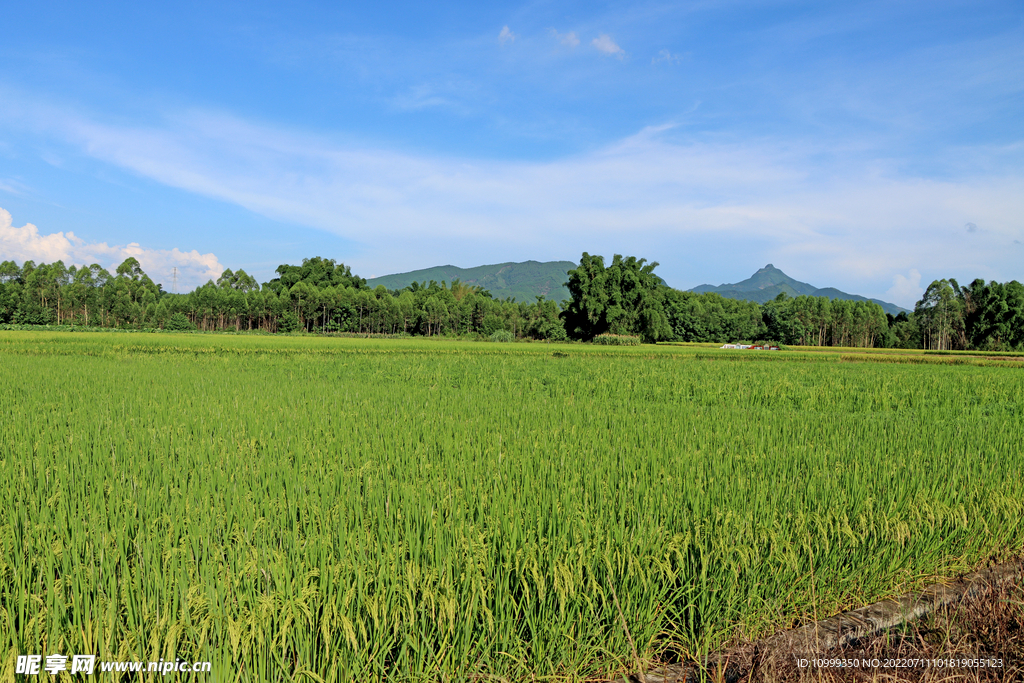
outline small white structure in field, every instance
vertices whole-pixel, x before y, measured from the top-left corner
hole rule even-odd
[[[736,344],[724,344],[720,349],[730,349],[753,350],[767,350],[776,351],[780,350],[778,346],[750,345]]]

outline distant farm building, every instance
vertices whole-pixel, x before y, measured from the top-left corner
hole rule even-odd
[[[777,351],[781,349],[777,346],[754,345],[732,344],[726,344],[719,348],[724,349],[756,350],[764,350]]]

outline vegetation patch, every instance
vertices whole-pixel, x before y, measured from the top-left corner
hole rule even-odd
[[[0,650],[6,653],[95,652],[105,659],[159,659],[168,653],[237,673],[242,680],[289,679],[307,670],[328,681],[492,677],[508,679],[605,677],[647,663],[711,652],[743,635],[756,638],[818,614],[833,614],[961,572],[1001,549],[1024,549],[1024,492],[1006,483],[1024,479],[1022,408],[1024,374],[1007,365],[974,366],[836,362],[840,353],[745,354],[746,363],[700,363],[697,354],[730,355],[698,347],[501,344],[430,340],[173,334],[1,332],[0,496],[8,502],[0,519]]]
[[[617,346],[638,346],[643,342],[639,336],[612,334],[608,334],[600,334],[593,338],[593,343],[600,345]]]
[[[0,263],[0,324],[26,330],[36,326],[119,328],[332,335],[415,336],[481,339],[503,329],[519,340],[589,341],[606,334],[637,337],[643,342],[734,343],[746,339],[771,339],[773,346],[875,349],[929,349],[937,352],[972,351],[1003,355],[1024,352],[1024,286],[1017,282],[1002,283],[977,280],[964,287],[955,280],[934,280],[911,313],[887,314],[881,303],[792,281],[771,299],[762,299],[775,286],[759,289],[758,302],[728,298],[712,291],[700,293],[669,288],[654,272],[658,263],[616,254],[608,265],[602,257],[583,253],[578,267],[564,270],[568,262],[549,264],[503,264],[497,269],[513,280],[519,280],[507,266],[523,274],[540,268],[539,278],[550,285],[564,275],[566,287],[541,287],[549,297],[497,297],[484,286],[498,281],[462,270],[471,279],[460,281],[454,268],[431,270],[441,281],[380,278],[372,288],[347,266],[319,257],[304,259],[301,265],[280,264],[276,277],[261,285],[243,271],[224,270],[218,278],[186,294],[169,294],[147,276],[136,259],[128,258],[111,274],[97,264],[85,267],[7,261]],[[768,266],[763,284],[787,277]]]

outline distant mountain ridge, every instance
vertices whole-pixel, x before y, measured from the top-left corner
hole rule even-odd
[[[497,299],[513,298],[517,301],[533,302],[536,296],[543,296],[549,300],[566,301],[570,299],[569,291],[564,285],[569,270],[575,268],[578,264],[568,261],[538,262],[533,260],[520,263],[511,262],[467,268],[447,265],[367,279],[367,284],[371,287],[382,285],[390,290],[401,289],[415,282],[428,283],[432,280],[449,285],[456,279],[466,284],[479,286],[488,291]]]
[[[749,278],[740,282],[715,286],[705,283],[688,291],[699,293],[714,292],[726,297],[757,302],[763,304],[775,298],[783,292],[793,297],[802,295],[827,297],[831,299],[839,299],[855,301],[869,301],[880,305],[885,312],[895,316],[902,312],[910,312],[892,303],[843,292],[835,288],[817,288],[810,284],[797,281],[769,263]]]
[[[571,298],[565,285],[568,271],[576,268],[578,264],[569,261],[538,262],[533,260],[519,263],[510,262],[467,268],[447,265],[367,279],[367,284],[371,287],[382,285],[390,290],[399,290],[415,282],[428,284],[431,280],[449,285],[456,279],[467,284],[479,286],[488,291],[497,299],[514,298],[518,301],[531,302],[538,296],[557,301],[567,301]],[[879,304],[885,312],[894,315],[908,311],[894,304],[843,292],[833,287],[821,288],[794,279],[769,263],[744,281],[716,286],[704,284],[687,291],[699,293],[714,292],[726,297],[763,303],[773,299],[783,292],[794,297],[802,295],[857,301],[868,301]]]

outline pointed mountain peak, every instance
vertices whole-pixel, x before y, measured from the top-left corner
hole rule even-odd
[[[769,263],[747,279],[738,283],[724,284],[717,287],[710,285],[701,285],[688,291],[700,293],[715,292],[727,297],[764,303],[773,299],[783,292],[792,297],[803,295],[814,296],[824,296],[830,299],[868,300],[858,295],[851,295],[834,288],[819,289],[812,285],[794,279]],[[870,301],[880,304],[886,312],[895,315],[904,310],[893,304],[872,299]]]

